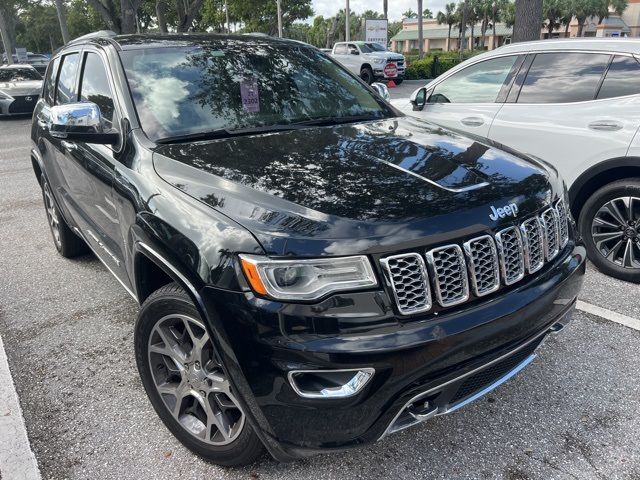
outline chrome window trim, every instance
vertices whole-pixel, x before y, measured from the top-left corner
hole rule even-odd
[[[546,258],[544,243],[545,241],[545,235],[544,228],[539,217],[533,217],[526,220],[520,225],[521,235],[523,241],[524,259],[526,269],[529,274],[537,272],[544,266]],[[541,254],[541,261],[536,265],[531,265],[531,255],[530,257],[531,248],[527,231],[525,225],[531,222],[535,222],[535,225],[538,231],[540,247],[542,251]]]
[[[411,253],[392,255],[381,259],[380,263],[383,268],[384,276],[385,281],[392,291],[394,296],[396,306],[399,312],[403,315],[408,315],[427,312],[433,307],[429,276],[423,257],[417,253],[413,252]],[[408,257],[412,257],[417,259],[420,271],[423,277],[423,283],[425,286],[425,295],[427,303],[423,308],[408,311],[405,309],[401,308],[395,284],[392,277],[389,265],[389,260],[406,258]]]
[[[488,234],[469,240],[463,244],[464,251],[467,258],[467,264],[469,276],[470,276],[472,289],[474,294],[479,297],[487,295],[496,291],[500,288],[500,270],[498,253],[494,238]],[[489,240],[493,255],[494,265],[493,271],[496,281],[492,288],[483,292],[479,292],[477,283],[476,268],[472,253],[471,244],[484,240]]]
[[[546,260],[549,261],[553,260],[556,257],[560,250],[560,244],[558,222],[557,213],[554,207],[550,206],[541,213],[539,218],[543,226],[544,233],[545,255]],[[547,230],[547,224],[544,218],[547,212],[550,212],[552,217],[553,217],[556,246],[555,250],[551,251],[549,249],[549,240]]]
[[[436,298],[442,307],[448,307],[458,305],[467,301],[470,296],[469,286],[468,269],[462,249],[458,244],[450,244],[430,250],[426,253],[427,260],[430,272],[432,274]],[[462,277],[464,296],[456,300],[447,302],[445,303],[442,297],[442,293],[435,264],[435,259],[434,254],[447,249],[455,249],[461,263],[461,270],[463,273]]]
[[[499,258],[504,284],[508,286],[516,283],[523,279],[525,275],[524,246],[521,233],[520,228],[516,226],[512,226],[499,231],[495,236],[499,254]],[[521,255],[520,256],[520,272],[518,276],[511,280],[508,279],[507,276],[503,242],[502,238],[505,233],[510,231],[514,231],[516,235]]]

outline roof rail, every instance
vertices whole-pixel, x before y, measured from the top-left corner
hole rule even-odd
[[[99,30],[101,31],[92,32],[76,38],[70,41],[69,44],[70,44],[90,39],[95,38],[109,38],[114,37],[118,34],[110,30]]]

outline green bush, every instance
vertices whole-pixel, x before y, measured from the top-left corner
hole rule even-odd
[[[420,79],[430,79],[439,76],[460,63],[460,56],[458,52],[435,52],[421,59],[411,61],[407,59],[408,65],[405,74],[406,78],[411,80]],[[463,55],[463,61],[482,52],[480,51],[465,51]],[[433,65],[435,57],[437,59],[435,69]]]

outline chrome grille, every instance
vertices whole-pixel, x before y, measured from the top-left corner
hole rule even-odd
[[[507,286],[519,281],[528,273],[535,273],[543,267],[546,261],[552,260],[569,241],[568,212],[563,201],[559,200],[553,206],[544,210],[539,216],[528,218],[519,225],[506,228],[493,235],[484,235],[468,240],[463,244],[464,250],[456,244],[436,248],[426,252],[426,265],[422,254],[412,253],[390,256],[380,260],[388,284],[393,293],[398,310],[403,315],[415,314],[431,310],[433,305],[431,289],[439,306],[448,307],[462,303],[470,299],[470,289],[477,298],[499,290],[502,281]]]
[[[500,285],[499,265],[497,251],[493,237],[486,235],[465,242],[464,247],[473,291],[476,296],[482,296],[496,291]]]
[[[448,245],[427,252],[427,259],[432,270],[433,274],[436,297],[440,305],[445,306],[452,306],[466,301],[469,297],[469,292],[468,279],[465,260],[460,246],[456,245]]]
[[[407,254],[391,256],[381,260],[381,263],[386,273],[390,285],[393,291],[398,309],[402,314],[414,314],[429,310],[432,306],[428,275],[427,274],[423,258],[418,253],[411,253]]]
[[[561,249],[567,244],[569,239],[568,224],[568,216],[565,203],[561,200],[558,200],[555,205],[557,215],[558,223],[558,227],[559,245]]]
[[[504,283],[510,285],[522,279],[525,273],[524,266],[524,251],[522,239],[520,234],[520,230],[516,227],[510,227],[497,233],[496,238],[500,259],[501,267]]]
[[[549,208],[544,211],[540,217],[543,225],[545,241],[545,255],[547,260],[552,260],[557,255],[559,251],[558,228],[557,214],[554,208]]]
[[[542,224],[536,216],[522,223],[521,228],[525,254],[525,264],[528,272],[533,273],[539,270],[543,267],[545,259],[544,246],[544,236]]]

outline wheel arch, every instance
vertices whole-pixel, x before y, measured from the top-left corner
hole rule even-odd
[[[364,63],[361,65],[360,72],[361,72],[365,69],[370,69],[373,73],[373,67],[368,63]]]
[[[42,186],[42,180],[43,170],[40,157],[37,153],[35,149],[32,149],[30,155],[33,170],[39,185]]]
[[[626,178],[636,177],[640,177],[640,157],[620,157],[601,162],[591,167],[581,174],[574,182],[569,190],[569,195],[572,214],[577,220],[586,201],[595,191],[609,183]]]

